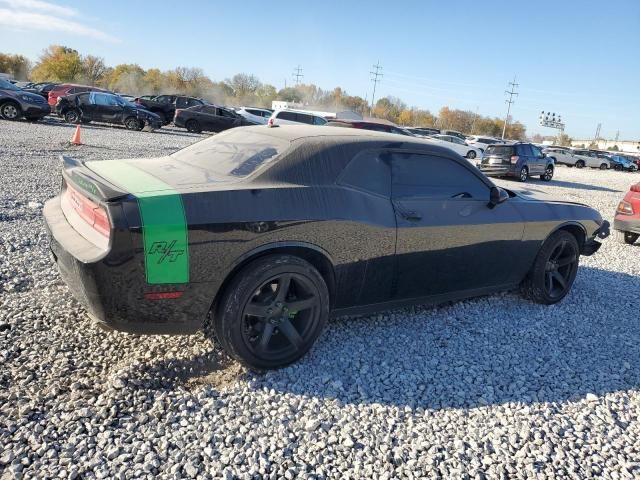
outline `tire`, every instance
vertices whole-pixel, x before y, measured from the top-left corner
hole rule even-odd
[[[265,256],[252,262],[235,275],[225,290],[215,309],[212,325],[205,326],[205,330],[214,328],[206,334],[214,334],[229,355],[250,369],[258,371],[281,368],[298,360],[310,349],[323,330],[329,316],[329,293],[324,279],[312,265],[299,257],[278,254]],[[284,284],[287,290],[282,290]]]
[[[622,171],[623,169],[622,165],[617,165],[613,168],[617,171]]]
[[[123,123],[126,128],[130,130],[134,130],[138,131],[141,130],[139,122],[137,118],[133,117],[129,117],[125,119]]]
[[[198,121],[192,119],[187,121],[185,125],[188,131],[192,133],[201,133],[202,129]]]
[[[22,111],[20,105],[12,101],[8,101],[0,105],[0,117],[6,120],[18,120],[22,115]]]
[[[559,230],[552,234],[543,244],[537,255],[532,267],[521,284],[521,294],[526,298],[537,303],[548,305],[559,302],[568,294],[575,279],[579,263],[579,247],[575,236],[565,230]]]
[[[467,152],[466,157],[468,159],[475,159],[477,155],[475,151],[473,150],[471,150]]]
[[[576,168],[578,168],[580,169],[585,167],[585,162],[582,160],[578,160],[575,164]]]
[[[608,168],[608,166],[607,165],[603,163],[603,164],[600,165],[599,169],[602,170],[607,170]]]
[[[519,181],[523,183],[524,183],[528,180],[529,174],[528,168],[525,166],[523,166],[520,171],[519,176]]]
[[[63,116],[66,122],[69,123],[73,124],[77,124],[81,122],[81,112],[75,109],[71,109],[71,110],[66,111]]]
[[[615,230],[615,238],[618,243],[632,245],[640,238],[640,234],[629,232]]]
[[[541,176],[540,174],[540,179],[548,182],[552,180],[554,173],[554,168],[552,165],[548,165],[545,170],[545,171]]]

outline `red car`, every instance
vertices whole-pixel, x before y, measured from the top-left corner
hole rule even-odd
[[[77,93],[80,93],[88,91],[99,91],[101,92],[112,93],[107,90],[92,86],[74,84],[64,83],[65,84],[60,84],[55,87],[49,92],[48,99],[48,103],[54,112],[55,111],[57,100],[60,97]]]
[[[619,204],[617,208],[614,220],[614,228],[616,231],[616,239],[622,243],[633,244],[640,236],[640,182],[631,186],[630,190]]]

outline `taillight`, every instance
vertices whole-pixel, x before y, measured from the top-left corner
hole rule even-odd
[[[640,183],[636,183],[638,184],[633,185],[630,187],[630,191],[638,193],[640,193]]]
[[[617,210],[618,213],[626,215],[633,215],[634,213],[633,206],[629,203],[625,201],[621,201],[618,205]]]
[[[73,208],[84,221],[97,232],[108,238],[110,235],[111,227],[107,213],[103,207],[87,198],[68,184],[67,189],[65,193],[68,197]]]
[[[517,155],[512,155],[510,158],[511,165],[512,164],[516,164],[518,162],[519,158],[519,156]]]

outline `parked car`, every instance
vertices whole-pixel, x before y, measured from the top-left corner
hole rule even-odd
[[[176,109],[173,103],[165,102],[159,102],[152,99],[148,99],[141,97],[135,97],[132,102],[144,109],[154,113],[160,117],[164,125],[170,124],[175,115]]]
[[[32,84],[27,87],[23,87],[23,90],[28,92],[33,93],[40,95],[47,101],[48,101],[49,92],[59,84],[55,83],[47,82],[38,83]]]
[[[484,152],[489,145],[498,144],[504,144],[503,140],[485,136],[472,135],[466,138],[465,143],[478,149]]]
[[[614,219],[614,227],[616,239],[621,243],[632,244],[636,242],[640,236],[640,183],[631,186],[629,191],[618,205]]]
[[[282,109],[278,110],[275,110],[267,122],[269,126],[282,125],[294,125],[298,124],[319,125],[324,125],[328,122],[324,117],[312,113],[286,109],[287,110]]]
[[[595,209],[575,202],[541,200],[533,194],[502,190],[456,153],[418,139],[357,129],[341,130],[339,135],[321,135],[311,126],[286,126],[268,129],[260,126],[229,130],[164,157],[106,161],[81,161],[63,157],[61,193],[43,206],[52,252],[63,280],[96,322],[107,327],[135,333],[185,334],[203,330],[216,337],[227,353],[253,370],[280,368],[302,357],[319,337],[330,315],[356,314],[411,304],[440,303],[519,287],[524,297],[546,306],[561,301],[570,291],[578,269],[580,255],[595,254],[610,228]]]
[[[98,87],[65,83],[64,83],[56,85],[49,91],[48,98],[48,103],[53,110],[55,110],[59,98],[67,95],[71,95],[79,93],[96,91],[98,92],[113,93],[109,91]]]
[[[23,117],[31,121],[36,121],[48,115],[51,111],[50,107],[40,95],[24,91],[7,80],[0,78],[0,117],[6,120],[16,120]]]
[[[566,148],[556,147],[546,147],[543,151],[546,155],[554,159],[555,164],[561,164],[570,167],[574,167],[579,160],[574,154],[572,150]]]
[[[458,138],[464,141],[466,140],[466,136],[460,132],[459,131],[442,129],[439,133],[443,135],[453,136]]]
[[[555,169],[553,158],[545,155],[538,147],[530,143],[519,142],[511,145],[490,145],[486,150],[479,166],[479,169],[488,176],[497,176],[514,177],[522,182],[526,182],[532,175],[539,175],[540,179],[546,181],[550,181],[553,177]]]
[[[440,134],[440,129],[429,127],[406,127],[406,129],[416,136],[430,136]]]
[[[576,158],[575,166],[578,168],[590,167],[591,168],[598,168],[602,170],[607,170],[610,166],[609,160],[605,158],[599,158],[596,152],[591,150],[577,149],[572,152]]]
[[[368,130],[398,134],[408,136],[413,136],[413,134],[407,129],[400,128],[390,124],[378,122],[360,120],[340,119],[332,119],[325,125],[332,126],[350,128],[355,128]]]
[[[609,160],[611,168],[614,168],[615,170],[633,172],[638,171],[638,167],[635,163],[621,155],[613,155],[609,154],[604,157]]]
[[[258,125],[258,123],[247,119],[233,111],[223,107],[212,105],[199,105],[197,106],[177,110],[174,119],[174,125],[178,127],[185,128],[190,132],[199,133],[203,131],[220,132],[232,128],[240,126],[245,126]]]
[[[273,113],[273,111],[269,109],[252,107],[242,107],[235,110],[241,116],[258,124],[266,124]]]
[[[69,123],[91,122],[91,121],[122,125],[131,130],[141,130],[146,126],[155,129],[162,127],[162,121],[159,116],[123,99],[117,95],[95,91],[69,95],[61,97],[55,111]]]
[[[451,149],[460,155],[471,160],[482,157],[483,153],[480,149],[468,145],[457,136],[439,134],[425,138],[425,140]]]

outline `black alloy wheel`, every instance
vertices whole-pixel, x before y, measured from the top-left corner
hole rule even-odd
[[[289,255],[269,255],[253,262],[236,274],[226,289],[214,312],[213,332],[228,354],[250,368],[259,371],[286,366],[303,356],[311,347],[322,331],[329,315],[329,295],[324,279],[316,269],[303,259]]]
[[[469,159],[475,159],[476,157],[476,152],[472,150],[471,150],[467,153],[466,157]]]
[[[64,113],[64,118],[67,123],[76,124],[80,122],[81,120],[81,116],[78,110],[73,109],[68,111]]]
[[[192,133],[201,133],[202,129],[198,121],[192,119],[187,121],[185,125],[188,131]]]
[[[525,182],[527,181],[529,175],[528,168],[525,166],[523,166],[520,171],[519,178],[520,181],[524,183]]]
[[[554,167],[550,165],[546,167],[544,174],[541,175],[540,178],[545,181],[551,181],[553,177],[554,171]]]
[[[141,130],[139,122],[137,118],[133,117],[128,117],[124,122],[125,127],[130,130]]]
[[[565,297],[570,290],[576,276],[579,263],[579,247],[575,236],[567,231],[561,230],[551,235],[543,244],[530,271],[521,286],[522,295],[538,303],[547,304],[557,303]]]
[[[578,160],[575,165],[577,169],[578,168],[580,169],[583,168],[585,166],[585,162],[582,160]]]

